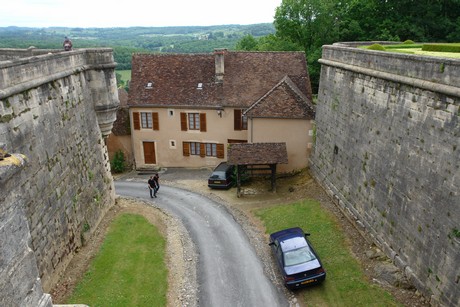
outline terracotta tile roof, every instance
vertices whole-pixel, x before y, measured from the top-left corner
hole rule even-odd
[[[134,54],[132,62],[132,75],[128,105],[133,106],[153,106],[157,107],[182,106],[214,107],[223,106],[247,108],[267,93],[287,75],[304,96],[311,100],[311,89],[304,52],[235,52],[225,51],[206,54]],[[223,54],[224,70],[223,83],[216,82],[216,58],[219,54]],[[197,89],[198,83],[202,83],[202,89]],[[153,83],[151,88],[146,87],[149,82]]]
[[[281,164],[279,163],[287,164],[288,162],[287,154],[286,143],[235,143],[230,145],[228,152],[228,163],[234,165],[268,164]]]
[[[278,84],[246,110],[244,114],[250,117],[277,118],[309,119],[313,119],[315,115],[314,107],[312,103],[287,75]]]

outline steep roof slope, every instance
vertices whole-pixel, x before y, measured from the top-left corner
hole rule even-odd
[[[223,57],[224,68],[223,81],[219,83],[216,77],[216,60],[217,52],[206,54],[137,54],[133,56],[132,67],[132,78],[130,87],[129,106],[175,106],[208,107],[225,106],[247,108],[262,97],[281,81],[285,76],[289,76],[291,80],[302,94],[311,100],[311,89],[304,52],[234,52],[226,50],[220,53]],[[151,87],[147,87],[148,83],[151,83]]]
[[[311,102],[294,83],[287,75],[274,87],[246,110],[244,114],[249,117],[270,118],[310,119],[314,118],[315,112],[313,105]]]

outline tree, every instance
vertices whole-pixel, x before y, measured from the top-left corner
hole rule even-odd
[[[348,7],[351,0],[346,1],[330,0],[283,0],[281,4],[276,10],[274,23],[277,36],[294,44],[302,47],[306,54],[309,67],[309,73],[313,91],[317,92],[319,81],[320,67],[318,60],[321,55],[321,47],[325,44],[330,44],[339,40],[340,26],[344,13]]]
[[[263,51],[301,51],[303,50],[302,46],[298,44],[288,40],[282,38],[276,35],[272,34],[265,36],[258,39],[258,47],[257,45],[258,50]]]
[[[341,41],[372,41],[376,40],[395,41],[404,41],[408,39],[416,41],[451,42],[460,40],[460,0],[283,0],[281,4],[276,10],[274,23],[276,31],[275,36],[282,41],[288,41],[303,48],[306,53],[313,90],[316,93],[319,83],[320,66],[318,60],[321,56],[321,49],[323,45]]]
[[[257,47],[258,43],[257,41],[252,35],[248,34],[247,35],[240,39],[237,43],[235,48],[237,50],[254,51],[259,49]]]

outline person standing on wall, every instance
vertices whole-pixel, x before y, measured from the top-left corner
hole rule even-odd
[[[65,37],[65,41],[64,39],[63,46],[65,51],[71,51],[72,49],[72,42],[66,35]]]
[[[148,181],[148,186],[150,194],[150,196],[151,198],[156,197],[156,190],[155,190],[156,188],[154,178],[155,177],[151,176],[150,177]]]
[[[159,177],[158,173],[155,173],[154,177],[153,178],[155,185],[154,197],[156,197],[156,193],[157,193],[160,187],[159,182]]]

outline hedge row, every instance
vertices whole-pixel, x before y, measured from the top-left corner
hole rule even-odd
[[[443,52],[447,52],[460,53],[460,44],[437,44],[431,43],[433,44],[423,44],[422,50],[424,51]]]

